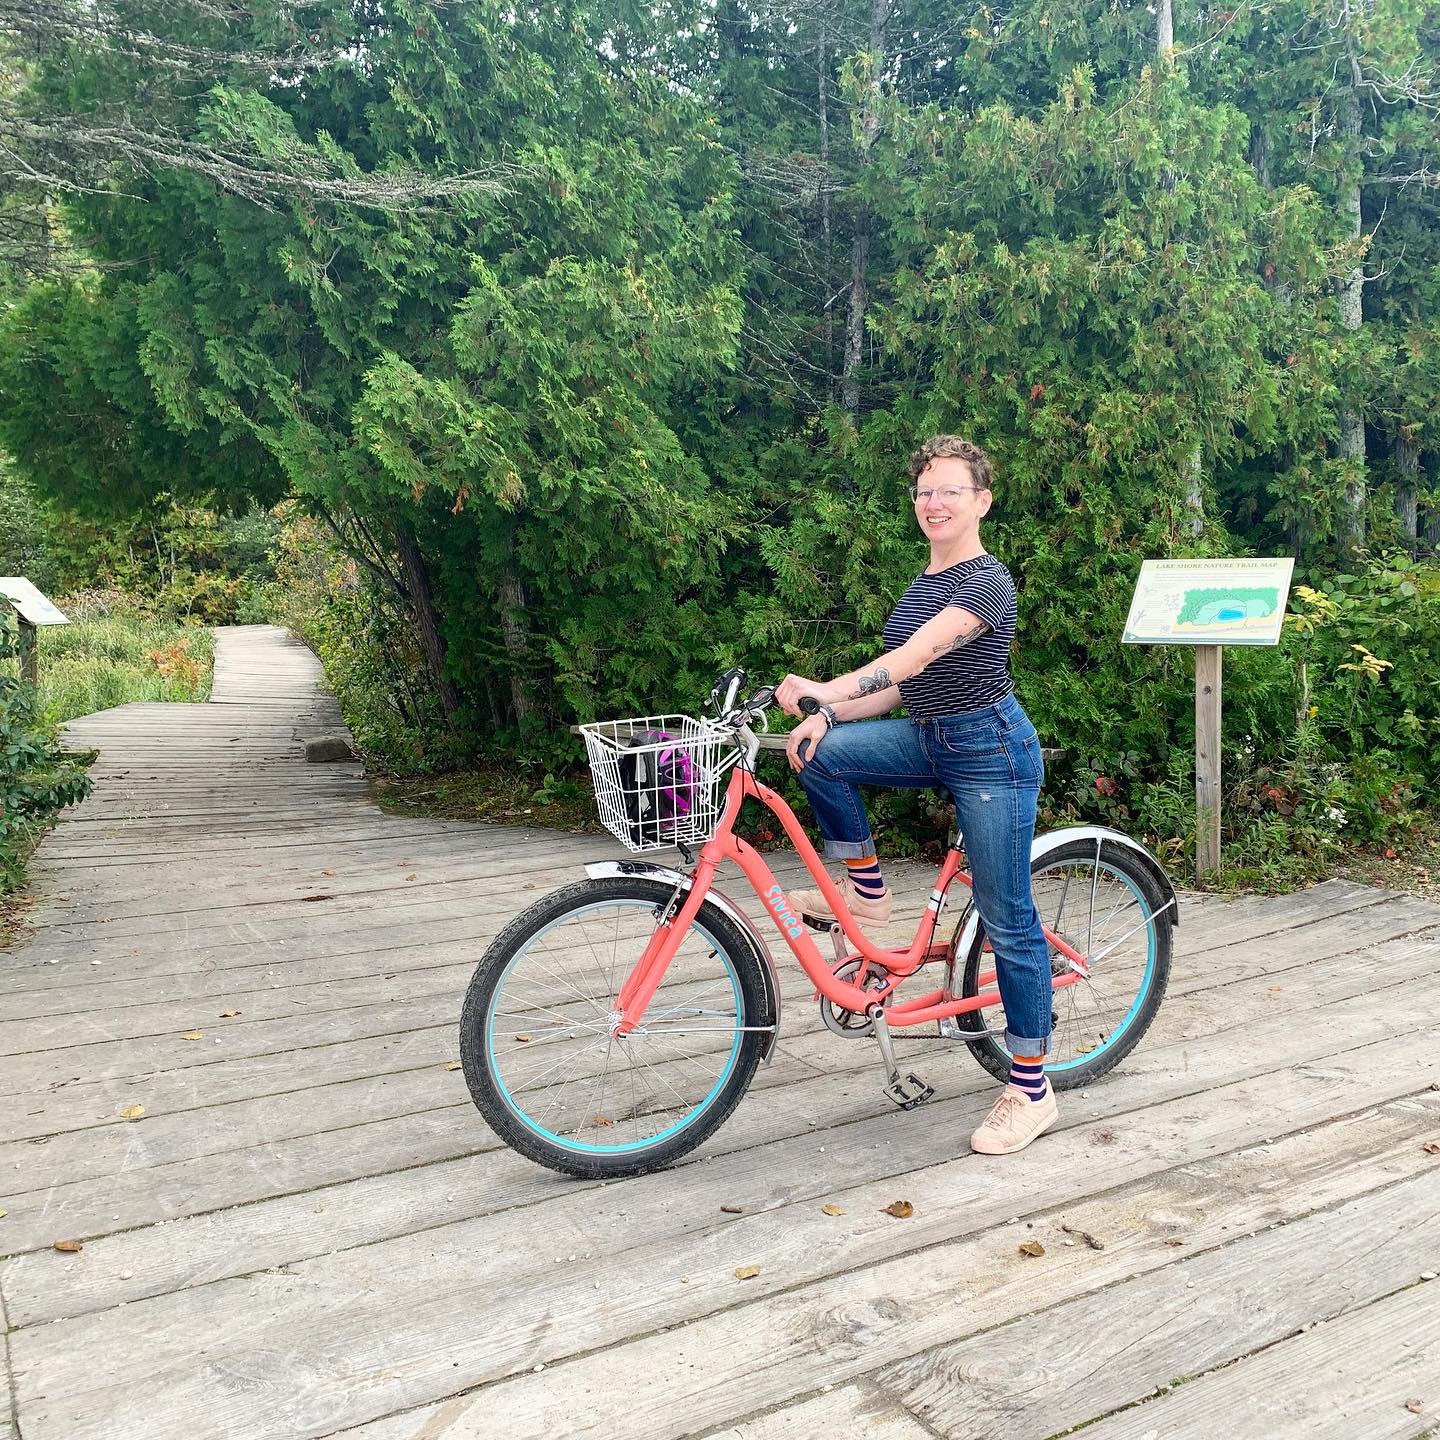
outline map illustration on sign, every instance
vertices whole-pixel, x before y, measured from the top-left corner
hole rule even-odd
[[[1290,557],[1279,559],[1144,560],[1122,640],[1131,644],[1272,645],[1278,643],[1294,562]]]

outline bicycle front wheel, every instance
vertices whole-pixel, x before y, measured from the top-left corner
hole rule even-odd
[[[1173,945],[1173,916],[1150,869],[1132,849],[1109,841],[1076,840],[1040,857],[1032,867],[1032,888],[1042,923],[1089,962],[1090,976],[1052,992],[1052,1041],[1045,1069],[1055,1089],[1080,1087],[1108,1072],[1134,1049],[1155,1018],[1168,982]],[[980,984],[981,975],[994,970],[996,960],[981,922],[964,959],[962,995],[967,998],[993,986]],[[978,1061],[997,1078],[1006,1078],[1011,1059],[1000,1035],[986,1034],[969,1043]],[[962,1028],[998,1030],[1004,1025],[1003,1006],[957,1016]],[[1051,945],[1052,975],[1068,974],[1069,961]]]
[[[673,1163],[713,1133],[741,1099],[776,1021],[757,956],[731,919],[709,900],[702,905],[637,1028],[624,1037],[614,1034],[617,992],[644,950],[674,889],[663,882],[636,877],[611,877],[573,884],[537,902],[498,935],[473,975],[462,1013],[459,1054],[472,1099],[497,1135],[519,1153],[562,1172],[589,1178],[640,1174]]]

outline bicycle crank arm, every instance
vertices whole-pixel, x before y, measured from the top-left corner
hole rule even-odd
[[[881,1092],[902,1110],[910,1111],[934,1097],[934,1089],[911,1073],[902,1078],[899,1073],[888,1024],[881,1006],[871,1006],[870,1014],[881,1053],[886,1080]]]

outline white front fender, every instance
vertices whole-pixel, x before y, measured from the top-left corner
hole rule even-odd
[[[773,957],[762,935],[750,919],[735,902],[712,886],[706,895],[734,923],[751,946],[760,964],[762,976],[767,987],[775,1024],[765,1040],[761,1059],[768,1063],[772,1060],[780,1029],[781,998],[779,975]],[[661,881],[688,891],[693,883],[692,877],[671,867],[643,861],[601,861],[585,864],[586,874],[593,879],[621,876],[637,876]]]

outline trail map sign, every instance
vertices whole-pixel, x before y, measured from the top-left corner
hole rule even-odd
[[[1198,880],[1219,867],[1220,851],[1222,646],[1227,645],[1261,646],[1278,644],[1294,565],[1293,558],[1150,560],[1143,561],[1122,639],[1126,644],[1176,644],[1196,647],[1196,785],[1197,819],[1196,868]]]
[[[68,624],[68,619],[31,581],[22,577],[0,577],[0,594],[11,601],[13,606],[23,619],[34,625]]]
[[[1277,559],[1144,560],[1123,635],[1124,644],[1274,645],[1278,642],[1294,564],[1293,557]]]

